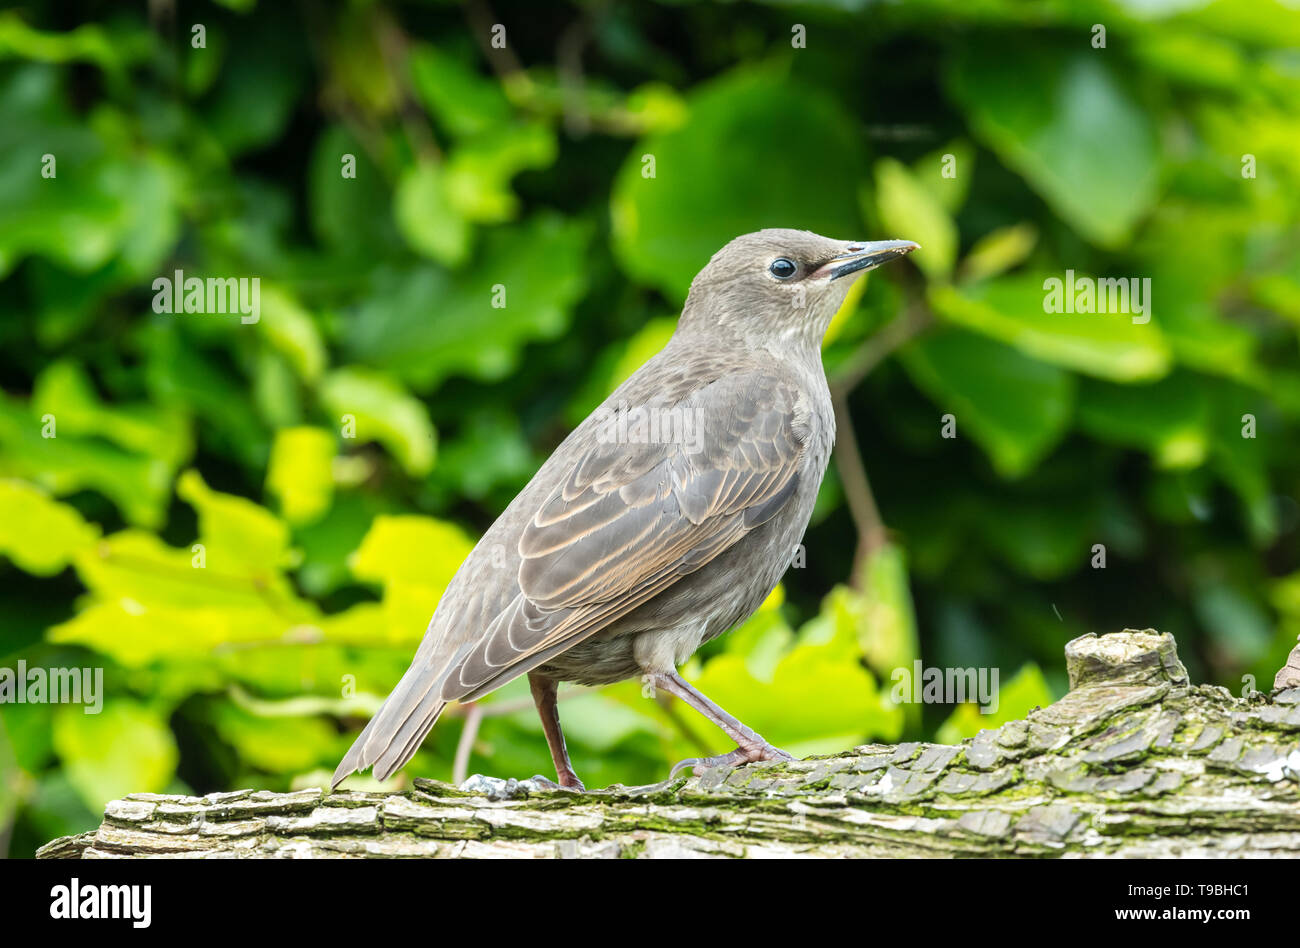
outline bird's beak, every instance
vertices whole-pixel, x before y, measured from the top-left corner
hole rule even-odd
[[[920,248],[916,242],[905,240],[885,240],[887,241],[863,242],[850,245],[845,253],[833,258],[818,268],[818,275],[827,275],[830,281],[861,271],[873,269],[883,264]]]

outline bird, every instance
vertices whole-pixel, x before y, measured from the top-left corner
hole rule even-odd
[[[526,674],[551,755],[560,789],[584,791],[567,751],[556,704],[559,682],[596,686],[639,677],[648,696],[662,691],[683,700],[728,735],[737,748],[723,755],[683,760],[672,771],[791,758],[694,688],[677,670],[700,646],[743,622],[765,601],[789,565],[806,529],[835,439],[834,411],[821,357],[822,338],[856,277],[920,248],[908,240],[844,241],[801,230],[770,228],[736,237],[722,247],[694,277],[671,339],[569,434],[477,543],[445,589],[408,670],[341,760],[331,780],[333,790],[351,773],[371,768],[384,781],[408,762],[450,702],[470,702]]]

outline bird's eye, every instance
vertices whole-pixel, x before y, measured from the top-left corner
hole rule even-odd
[[[787,258],[782,257],[774,260],[769,267],[769,272],[778,279],[784,280],[788,279],[796,273],[797,267],[793,261]]]

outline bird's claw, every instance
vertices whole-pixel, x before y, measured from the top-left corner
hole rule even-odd
[[[571,774],[566,776],[561,775],[561,782],[554,781],[541,775],[534,775],[530,782],[539,787],[549,790],[565,790],[575,792],[586,792],[585,785],[575,775]]]
[[[679,772],[688,767],[692,769],[692,773],[697,776],[707,769],[715,767],[734,767],[757,761],[781,761],[794,759],[792,755],[785,751],[768,744],[755,744],[747,746],[739,746],[729,753],[703,758],[688,758],[680,761],[670,770],[669,779],[676,777]]]

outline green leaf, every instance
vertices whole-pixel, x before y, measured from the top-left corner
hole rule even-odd
[[[1009,478],[1020,477],[1032,470],[1063,438],[1070,424],[1075,388],[1074,377],[1057,367],[1037,360],[990,339],[962,331],[942,331],[917,339],[902,350],[900,357],[914,383],[927,393],[942,413],[951,413],[955,418],[959,437],[966,432],[985,450],[998,473]]]
[[[206,548],[207,567],[229,575],[257,576],[277,571],[294,563],[289,547],[289,531],[286,524],[269,511],[248,499],[211,490],[195,470],[184,472],[177,484],[177,494],[194,508],[198,516],[200,541]]]
[[[1274,541],[1279,529],[1275,487],[1271,476],[1269,447],[1284,438],[1265,398],[1258,390],[1222,382],[1210,390],[1211,463],[1216,474],[1230,486],[1241,502],[1252,540],[1257,547],[1266,547]],[[1248,437],[1248,415],[1255,435]]]
[[[319,393],[322,404],[334,419],[361,443],[373,440],[382,443],[411,476],[423,476],[433,468],[436,450],[436,433],[424,405],[385,373],[366,369],[349,367],[333,371],[322,380]]]
[[[728,634],[725,643],[726,653],[742,656],[747,670],[759,681],[770,681],[785,654],[790,650],[794,635],[793,631],[777,606],[769,606],[773,599],[783,596],[782,586],[778,586],[774,592],[752,616]]]
[[[664,347],[676,329],[677,321],[676,317],[656,317],[647,321],[630,338],[609,345],[599,354],[566,411],[566,417],[572,426],[576,426],[642,365]],[[851,288],[850,293],[868,281],[859,279]]]
[[[60,86],[55,71],[43,67],[30,66],[9,71],[0,81],[0,113],[7,118],[0,128],[0,190],[6,197],[0,208],[0,277],[4,276],[27,254],[45,255],[65,269],[85,275],[112,262],[120,263],[123,276],[138,280],[155,269],[174,244],[179,232],[179,208],[184,182],[181,166],[145,146],[127,145],[132,136],[129,118],[109,107],[102,107],[92,124],[70,112],[58,97]]]
[[[410,646],[360,648],[332,640],[327,642],[300,642],[288,649],[281,643],[265,643],[237,649],[219,650],[203,664],[220,674],[225,681],[244,684],[269,700],[279,697],[301,704],[316,705],[312,713],[373,714],[410,664],[412,653]],[[355,693],[341,697],[345,685],[355,686]]]
[[[469,254],[472,227],[453,202],[446,170],[442,164],[431,160],[425,160],[406,169],[398,183],[394,197],[394,213],[398,228],[412,249],[432,259],[453,267],[464,263]]]
[[[855,183],[862,178],[863,156],[854,124],[834,100],[770,69],[741,69],[700,87],[689,98],[690,117],[681,128],[647,137],[636,144],[618,174],[611,199],[614,248],[623,269],[634,278],[659,288],[675,302],[684,299],[691,279],[719,248],[738,235],[773,226],[807,229],[824,235],[855,239],[862,226],[853,212]],[[654,157],[654,177],[644,177],[645,155]]]
[[[838,620],[851,623],[855,628],[862,655],[881,681],[890,681],[895,669],[910,666],[920,653],[915,614],[910,588],[906,554],[898,544],[888,543],[872,553],[864,564],[861,592],[847,586],[836,586],[822,604],[823,612],[835,610]],[[910,720],[920,720],[914,711],[904,709]]]
[[[162,523],[173,473],[165,461],[129,453],[98,439],[68,435],[43,437],[50,415],[36,416],[27,408],[11,404],[0,393],[0,476],[20,476],[58,496],[65,496],[86,489],[96,490],[115,503],[127,521],[154,528]]]
[[[55,711],[53,733],[55,749],[64,762],[65,773],[88,807],[100,812],[106,803],[134,792],[159,792],[166,789],[174,774],[178,756],[175,741],[162,714],[146,705],[124,698],[115,698],[106,702],[100,714],[86,714],[80,705],[62,705]]]
[[[884,232],[900,239],[915,240],[922,248],[910,256],[928,277],[945,281],[951,273],[957,254],[958,236],[955,224],[936,195],[922,185],[906,167],[892,158],[882,158],[876,164],[876,206]],[[935,169],[933,173],[938,180],[939,170]]]
[[[389,510],[390,504],[385,498],[365,492],[348,491],[336,494],[326,516],[312,523],[295,527],[295,543],[303,551],[303,561],[297,572],[297,580],[306,594],[320,599],[352,581],[348,560],[359,545],[377,512]]]
[[[979,239],[961,263],[961,276],[962,280],[977,281],[1000,275],[1024,262],[1032,252],[1037,243],[1038,236],[1037,229],[1031,224],[1023,222],[993,230]]]
[[[251,401],[266,424],[275,428],[288,427],[299,423],[303,417],[302,395],[297,379],[285,358],[274,350],[263,348],[254,355],[250,369],[253,376]]]
[[[41,576],[52,576],[62,571],[76,555],[93,545],[99,537],[99,529],[93,524],[87,524],[76,509],[53,500],[37,488],[18,480],[0,479],[0,552],[25,572]]]
[[[45,770],[53,754],[52,720],[58,705],[25,703],[21,704],[12,703],[6,705],[4,715],[0,717],[0,760],[8,774],[15,774],[15,767],[34,775]],[[16,789],[11,786],[0,788],[0,801],[8,790]]]
[[[639,709],[622,704],[602,694],[586,693],[565,700],[564,707],[566,740],[577,742],[594,751],[610,752],[634,734],[647,733],[657,736],[661,729],[656,720],[647,713],[651,703],[641,700]],[[540,721],[533,708],[528,708],[517,716],[519,723],[535,733],[537,740],[545,741]]]
[[[1076,492],[1064,497],[989,498],[973,511],[983,542],[1017,571],[1042,582],[1057,579],[1086,566],[1090,544],[1096,542],[1098,515],[1096,496]]]
[[[518,225],[494,228],[487,233],[472,265],[454,275],[432,267],[377,271],[371,293],[349,320],[345,346],[352,357],[390,371],[419,390],[429,390],[450,375],[461,374],[492,381],[504,377],[518,364],[521,349],[529,340],[557,338],[569,326],[570,310],[586,289],[588,227],[580,221],[567,221],[549,213],[535,216]]]
[[[231,157],[273,142],[281,135],[292,114],[294,104],[303,89],[307,75],[304,42],[286,42],[282,33],[271,29],[241,31],[239,41],[230,44],[227,60],[216,85],[205,101],[204,129],[220,142],[226,155]]]
[[[1214,302],[1213,292],[1195,286],[1179,285],[1184,282],[1176,275],[1157,271],[1152,283],[1161,287],[1160,301],[1161,329],[1172,353],[1179,363],[1199,371],[1227,377],[1249,385],[1264,373],[1255,357],[1261,341],[1250,329],[1225,317]]]
[[[328,38],[328,58],[332,91],[366,121],[375,122],[391,115],[401,106],[404,93],[399,72],[391,65],[396,57],[393,42],[386,35],[394,26],[376,7],[360,4],[343,7],[331,20],[331,33]]]
[[[1212,0],[1208,3],[1180,8],[1177,20],[1171,27],[1186,26],[1208,35],[1243,41],[1247,43],[1283,48],[1300,46],[1300,12],[1283,0],[1271,0],[1250,4],[1243,4],[1228,0]]]
[[[903,728],[903,713],[877,689],[876,679],[861,666],[856,624],[846,620],[835,596],[828,596],[821,614],[804,626],[778,661],[752,666],[746,655],[730,650],[707,661],[693,683],[717,703],[774,742],[798,754],[828,752],[875,737],[895,741]],[[767,635],[753,640],[756,645],[771,646]],[[793,638],[787,628],[783,635],[788,643]]]
[[[118,531],[76,557],[77,571],[93,596],[75,617],[50,629],[48,640],[60,643],[78,643],[95,649],[128,667],[141,667],[159,658],[210,663],[216,649],[235,643],[284,643],[302,635],[321,636],[319,611],[298,598],[279,570],[268,571],[248,559],[239,545],[242,536],[257,542],[256,532],[232,523],[223,533],[202,535],[203,548],[172,549],[153,534],[132,530]],[[203,518],[230,514],[236,522],[251,519],[232,504],[203,501],[199,526],[208,527]]]
[[[336,745],[337,731],[331,723],[319,717],[260,716],[229,702],[219,702],[212,713],[212,723],[221,739],[234,747],[242,764],[278,774],[292,774],[306,771],[330,758]]]
[[[48,365],[36,378],[32,398],[32,411],[37,416],[54,415],[58,435],[96,436],[104,438],[131,452],[158,458],[174,469],[184,462],[193,451],[189,419],[181,412],[170,406],[142,403],[109,406],[102,403],[84,369],[76,362],[61,360]]]
[[[1170,369],[1170,352],[1154,317],[1145,324],[1134,324],[1129,314],[1047,313],[1045,306],[1046,293],[1043,276],[1033,274],[995,279],[959,290],[948,286],[931,287],[928,298],[937,312],[950,322],[1002,341],[1031,357],[1101,378],[1123,383],[1160,378]]]
[[[1144,64],[1186,85],[1232,93],[1238,92],[1249,79],[1242,51],[1235,45],[1217,36],[1183,31],[1168,26],[1138,34],[1131,50]]]
[[[331,629],[332,636],[354,640],[363,633],[368,643],[418,643],[444,590],[475,545],[462,530],[453,524],[417,515],[377,516],[352,561],[353,573],[358,579],[384,585],[384,595],[380,617],[364,614],[363,629],[351,628]]]
[[[438,483],[466,497],[479,501],[493,495],[493,491],[500,489],[503,507],[537,470],[540,460],[536,458],[521,428],[518,416],[502,410],[475,410],[462,422],[456,440],[440,448],[436,476]]]
[[[1212,581],[1199,584],[1192,594],[1196,616],[1216,648],[1223,653],[1222,660],[1236,666],[1246,666],[1265,658],[1273,639],[1274,625],[1272,618],[1252,594],[1229,583]]]
[[[409,62],[414,90],[431,114],[455,136],[468,136],[486,131],[508,121],[511,116],[511,109],[498,83],[484,76],[449,53],[430,44],[420,43],[410,52]]]
[[[914,177],[938,202],[949,215],[956,215],[965,204],[973,178],[975,150],[968,140],[955,140],[923,157],[912,164],[911,170]]]
[[[48,637],[51,642],[79,644],[95,650],[127,668],[142,668],[159,661],[171,663],[170,673],[175,675],[180,663],[191,662],[203,667],[213,661],[214,651],[245,643],[284,642],[291,623],[256,605],[245,609],[204,607],[201,596],[209,587],[195,584],[189,605],[182,607],[155,606],[142,609],[138,602],[127,600],[99,603],[85,608],[72,619],[50,628]]]
[[[332,466],[336,451],[336,437],[328,430],[310,427],[298,427],[276,431],[266,478],[266,489],[279,499],[282,514],[289,523],[297,526],[315,522],[329,509],[333,495],[333,479]]]
[[[1089,50],[1068,54],[1040,45],[1014,47],[964,44],[947,77],[950,89],[965,108],[974,130],[1007,164],[1019,172],[1058,213],[1088,240],[1108,248],[1126,245],[1135,226],[1156,199],[1159,164],[1156,135],[1148,115],[1112,71],[1105,56]]]
[[[473,541],[457,525],[418,515],[381,515],[376,517],[355,555],[352,565],[353,573],[357,578],[382,584],[404,582],[423,585],[440,590],[445,587],[474,546]]]
[[[677,323],[677,319],[665,317],[649,321],[628,341],[623,352],[606,382],[606,395],[611,393],[665,346],[675,331]]]
[[[328,357],[318,329],[311,315],[286,288],[263,282],[260,291],[260,318],[257,325],[278,352],[282,353],[302,380],[309,383],[315,382],[325,367]]]
[[[198,427],[210,449],[214,448],[249,465],[261,466],[264,462],[270,434],[246,398],[247,383],[214,354],[198,347],[185,334],[181,323],[171,322],[158,325],[143,337],[147,358],[145,377],[151,401],[157,404],[174,405],[189,411],[202,422]]]
[[[50,63],[88,62],[110,72],[116,72],[149,56],[153,50],[153,39],[141,25],[121,22],[111,31],[97,24],[84,24],[68,31],[50,32],[33,29],[23,22],[18,13],[11,11],[0,16],[0,61],[14,57]]]
[[[344,128],[335,126],[327,129],[317,141],[308,170],[309,208],[314,234],[327,245],[353,257],[369,260],[381,258],[401,248],[402,238],[392,215],[377,213],[375,209],[390,206],[393,200],[389,181],[368,150]],[[349,157],[355,163],[355,177],[344,177],[344,159]]]
[[[510,180],[522,170],[545,168],[555,160],[557,149],[554,133],[539,122],[500,127],[476,137],[455,149],[447,159],[445,184],[448,201],[455,211],[469,221],[495,223],[515,219],[520,203],[510,188]]]
[[[1126,386],[1097,382],[1086,382],[1079,395],[1079,427],[1097,438],[1150,452],[1158,468],[1187,469],[1196,467],[1203,463],[1209,451],[1207,424],[1208,405],[1204,378],[1180,371],[1150,385]]]

